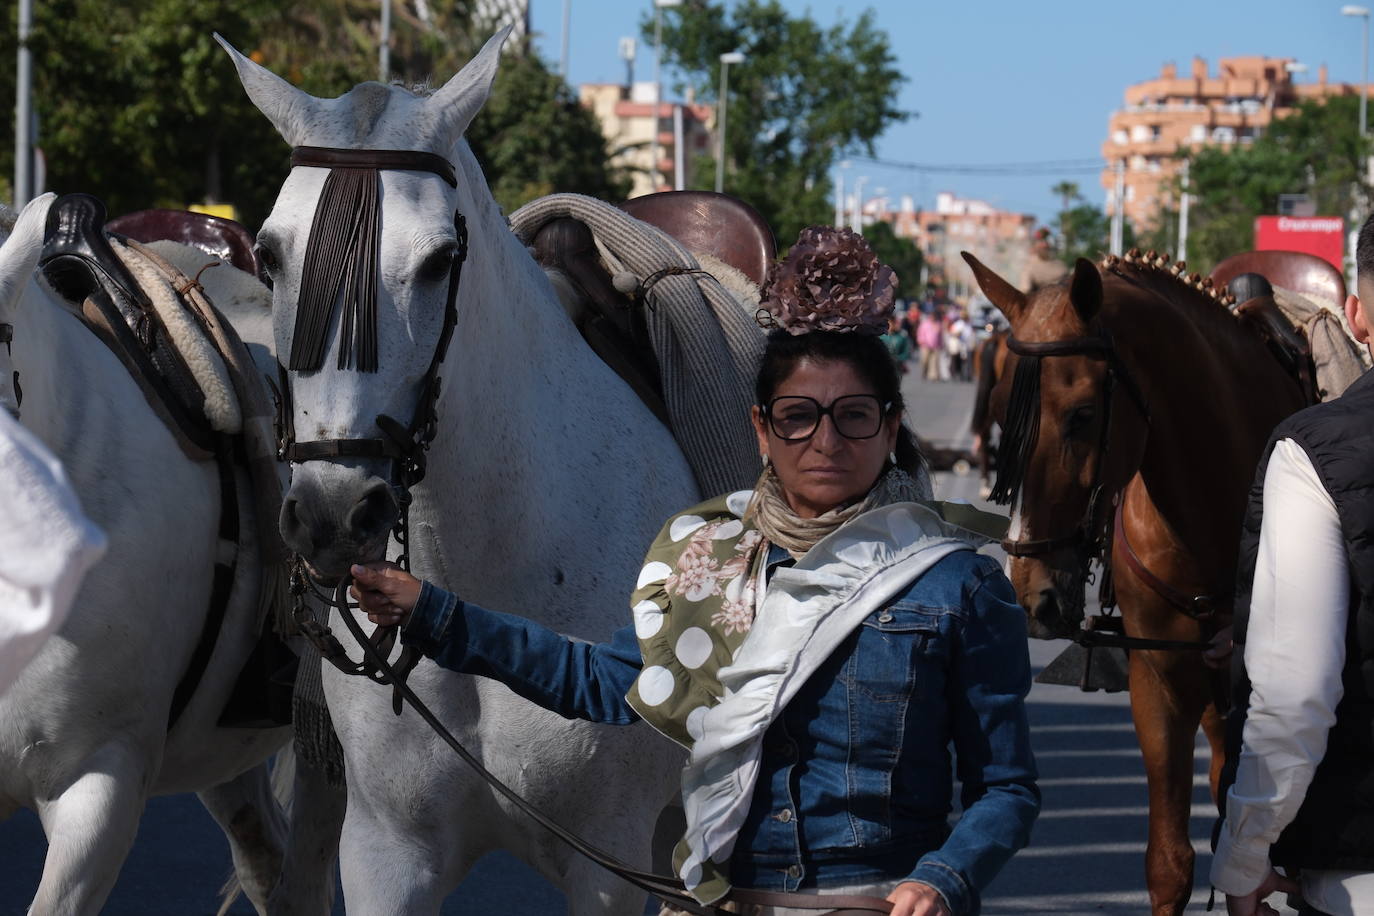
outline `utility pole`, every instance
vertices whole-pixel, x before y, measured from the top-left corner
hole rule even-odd
[[[1182,167],[1181,180],[1182,191],[1181,195],[1178,228],[1178,259],[1186,261],[1188,257],[1187,253],[1190,198],[1190,160],[1184,159]]]
[[[719,55],[720,69],[720,93],[718,101],[717,148],[715,191],[722,194],[724,187],[724,181],[726,150],[726,125],[728,94],[728,70],[730,65],[743,63],[745,56],[739,52],[726,52]]]
[[[1124,240],[1124,214],[1125,192],[1124,176],[1125,170],[1125,159],[1118,159],[1116,166],[1116,176],[1114,192],[1114,204],[1111,227],[1110,253],[1119,256],[1123,254]]]
[[[385,85],[389,79],[389,49],[391,26],[391,0],[382,0],[381,9],[379,60],[379,82]]]
[[[19,211],[33,196],[33,152],[31,91],[32,87],[32,58],[27,43],[32,27],[32,0],[20,0],[18,8],[18,42],[16,95],[14,208]]]
[[[862,187],[868,180],[867,176],[858,176],[855,180],[855,199],[852,213],[851,230],[857,234],[862,234],[863,229],[862,216],[863,200],[862,191]]]
[[[560,69],[560,74],[566,82],[569,77],[569,44],[571,9],[571,0],[563,0],[561,44]]]
[[[836,186],[836,194],[834,224],[835,228],[843,228],[845,220],[845,196],[844,192],[845,182],[845,171],[849,165],[848,160],[842,160],[838,165],[838,176]]]

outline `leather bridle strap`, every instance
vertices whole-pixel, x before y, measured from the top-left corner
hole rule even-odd
[[[1122,512],[1119,507],[1115,514],[1114,536],[1123,547],[1122,555],[1126,565],[1149,589],[1185,615],[1199,620],[1211,617],[1217,610],[1219,605],[1225,605],[1231,600],[1232,592],[1215,596],[1205,594],[1189,595],[1166,583],[1147,568],[1130,543],[1125,531]]]
[[[291,165],[329,169],[340,168],[430,172],[440,177],[451,187],[457,188],[456,175],[452,164],[442,156],[422,151],[377,149],[348,149],[299,146],[292,149]]]
[[[1017,355],[1038,357],[1079,355],[1105,360],[1114,371],[1148,424],[1150,416],[1148,405],[1143,393],[1126,367],[1120,360],[1113,343],[1105,330],[1095,335],[1049,341],[1024,341],[1010,335],[1007,340],[1008,349]]]

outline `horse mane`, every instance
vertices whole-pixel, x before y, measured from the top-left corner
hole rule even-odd
[[[1185,261],[1172,262],[1169,254],[1150,250],[1143,253],[1138,249],[1133,248],[1122,256],[1106,255],[1099,265],[1104,273],[1113,274],[1173,301],[1182,295],[1184,299],[1215,310],[1234,319],[1231,309],[1236,299],[1229,291],[1215,286],[1211,277],[1203,277],[1196,272],[1189,274]]]

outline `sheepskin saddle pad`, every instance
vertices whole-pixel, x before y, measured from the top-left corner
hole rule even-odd
[[[49,286],[71,305],[80,319],[113,351],[130,372],[149,402],[189,456],[203,461],[223,447],[224,438],[241,432],[241,408],[227,367],[205,325],[207,317],[190,301],[188,279],[170,272],[137,244],[105,231],[106,208],[97,198],[84,194],[68,194],[55,201],[49,213],[40,269]]]

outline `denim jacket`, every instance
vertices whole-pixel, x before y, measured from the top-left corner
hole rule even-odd
[[[917,880],[938,890],[954,914],[978,913],[981,891],[1028,837],[1040,804],[1023,700],[1031,684],[1024,613],[996,562],[969,549],[949,554],[856,628],[787,706],[765,735],[761,774],[732,858],[731,879],[738,887],[789,890]],[[520,695],[563,716],[626,725],[639,718],[624,699],[642,664],[632,625],[616,632],[607,644],[574,641],[525,619],[482,609],[427,583],[401,636],[445,668],[500,679]],[[963,815],[950,829],[955,766],[961,783]]]

